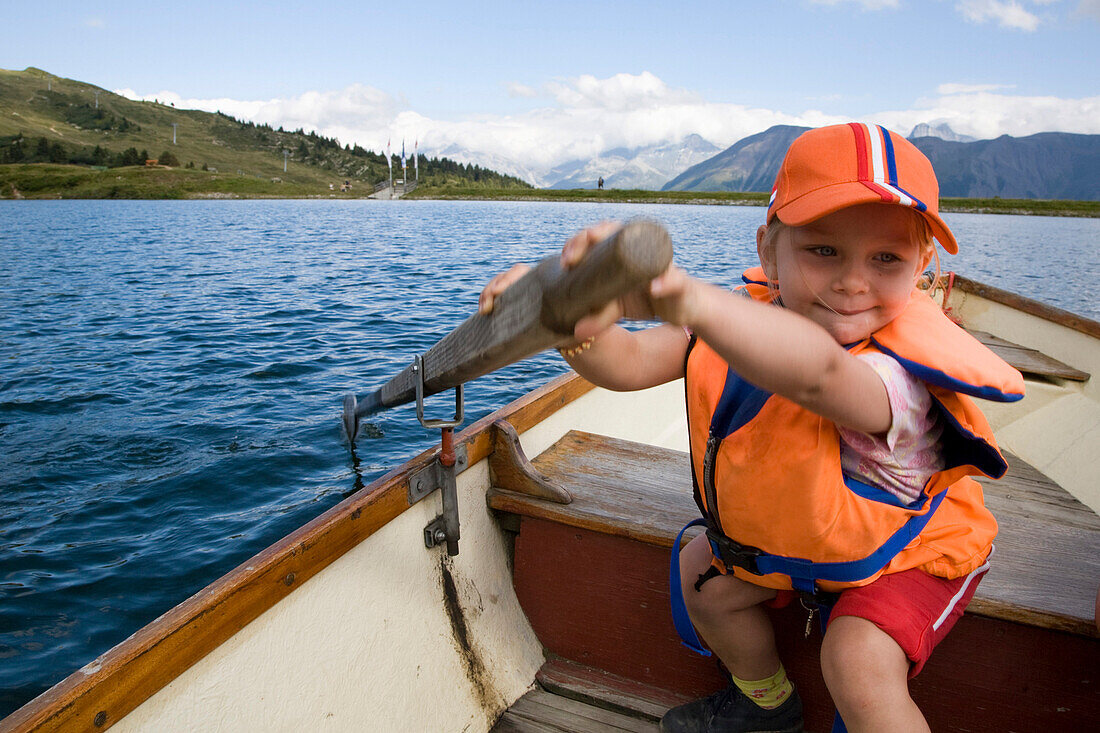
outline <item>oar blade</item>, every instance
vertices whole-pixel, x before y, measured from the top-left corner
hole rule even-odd
[[[358,432],[359,419],[357,413],[357,400],[354,394],[349,393],[345,395],[343,403],[343,412],[342,421],[345,434],[349,443],[353,446]]]

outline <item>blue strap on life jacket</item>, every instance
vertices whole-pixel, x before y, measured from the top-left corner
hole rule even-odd
[[[871,576],[883,568],[922,531],[947,494],[946,489],[933,497],[926,512],[912,517],[889,537],[880,547],[865,558],[842,562],[815,562],[803,559],[785,557],[759,551],[754,556],[755,567],[751,571],[760,574],[778,573],[790,576],[794,589],[808,593],[817,593],[816,581],[854,582]],[[703,647],[687,612],[683,594],[679,561],[679,549],[684,534],[690,527],[707,525],[705,518],[698,518],[689,523],[678,533],[671,556],[670,569],[670,603],[674,624],[682,643],[689,648],[705,656],[710,656],[710,652]],[[711,539],[712,551],[720,561],[724,561],[719,549]]]
[[[778,573],[790,576],[794,589],[805,592],[816,592],[816,581],[854,582],[871,576],[883,568],[923,530],[948,493],[945,489],[933,497],[925,513],[912,516],[899,528],[876,550],[862,559],[839,562],[814,562],[809,560],[762,553],[756,557],[756,566],[760,574]]]
[[[705,526],[706,522],[705,518],[697,518],[686,525],[677,535],[671,556],[669,581],[670,585],[670,603],[674,624],[682,643],[690,649],[704,656],[711,657],[711,652],[704,648],[694,628],[687,611],[682,589],[679,559],[680,548],[683,536],[687,529],[696,526]]]

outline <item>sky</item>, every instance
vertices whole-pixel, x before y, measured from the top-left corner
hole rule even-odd
[[[6,7],[4,40],[0,44],[0,69],[34,67],[137,98],[156,99],[292,129],[300,127],[374,150],[404,142],[428,154],[458,147],[539,167],[594,155],[603,150],[674,141],[694,132],[723,148],[775,124],[820,125],[855,120],[882,124],[906,135],[917,122],[946,122],[957,132],[982,138],[1052,131],[1100,134],[1100,0],[774,0],[770,2],[608,1],[451,2],[424,0],[415,3],[321,0],[310,2],[64,1]]]

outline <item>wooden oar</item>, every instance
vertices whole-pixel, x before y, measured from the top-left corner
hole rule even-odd
[[[495,299],[491,314],[474,314],[423,354],[424,396],[442,392],[571,339],[576,321],[614,300],[637,289],[665,271],[672,259],[672,245],[666,229],[654,221],[634,220],[591,249],[582,262],[570,270],[562,270],[558,254],[547,257]],[[412,364],[359,402],[353,394],[345,395],[343,421],[348,440],[354,445],[361,417],[415,400],[418,375]]]

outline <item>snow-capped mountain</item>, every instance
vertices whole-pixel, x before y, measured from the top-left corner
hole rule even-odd
[[[667,181],[693,165],[709,158],[721,149],[695,133],[677,142],[659,144],[631,149],[619,148],[608,150],[589,160],[575,160],[560,164],[546,174],[550,187],[560,189],[583,188],[596,188],[599,177],[604,178],[604,188],[658,190]]]
[[[927,123],[920,123],[914,127],[908,136],[910,140],[922,137],[934,137],[953,142],[971,142],[977,139],[973,137],[957,133],[946,123],[933,124]]]
[[[454,145],[426,154],[443,156],[464,164],[471,163],[522,179],[539,188],[596,188],[598,180],[602,176],[606,188],[657,190],[667,181],[688,168],[714,155],[721,149],[695,133],[675,142],[663,143],[630,149],[620,148],[610,149],[590,159],[577,159],[563,162],[548,168],[534,167],[495,153],[474,151]]]

